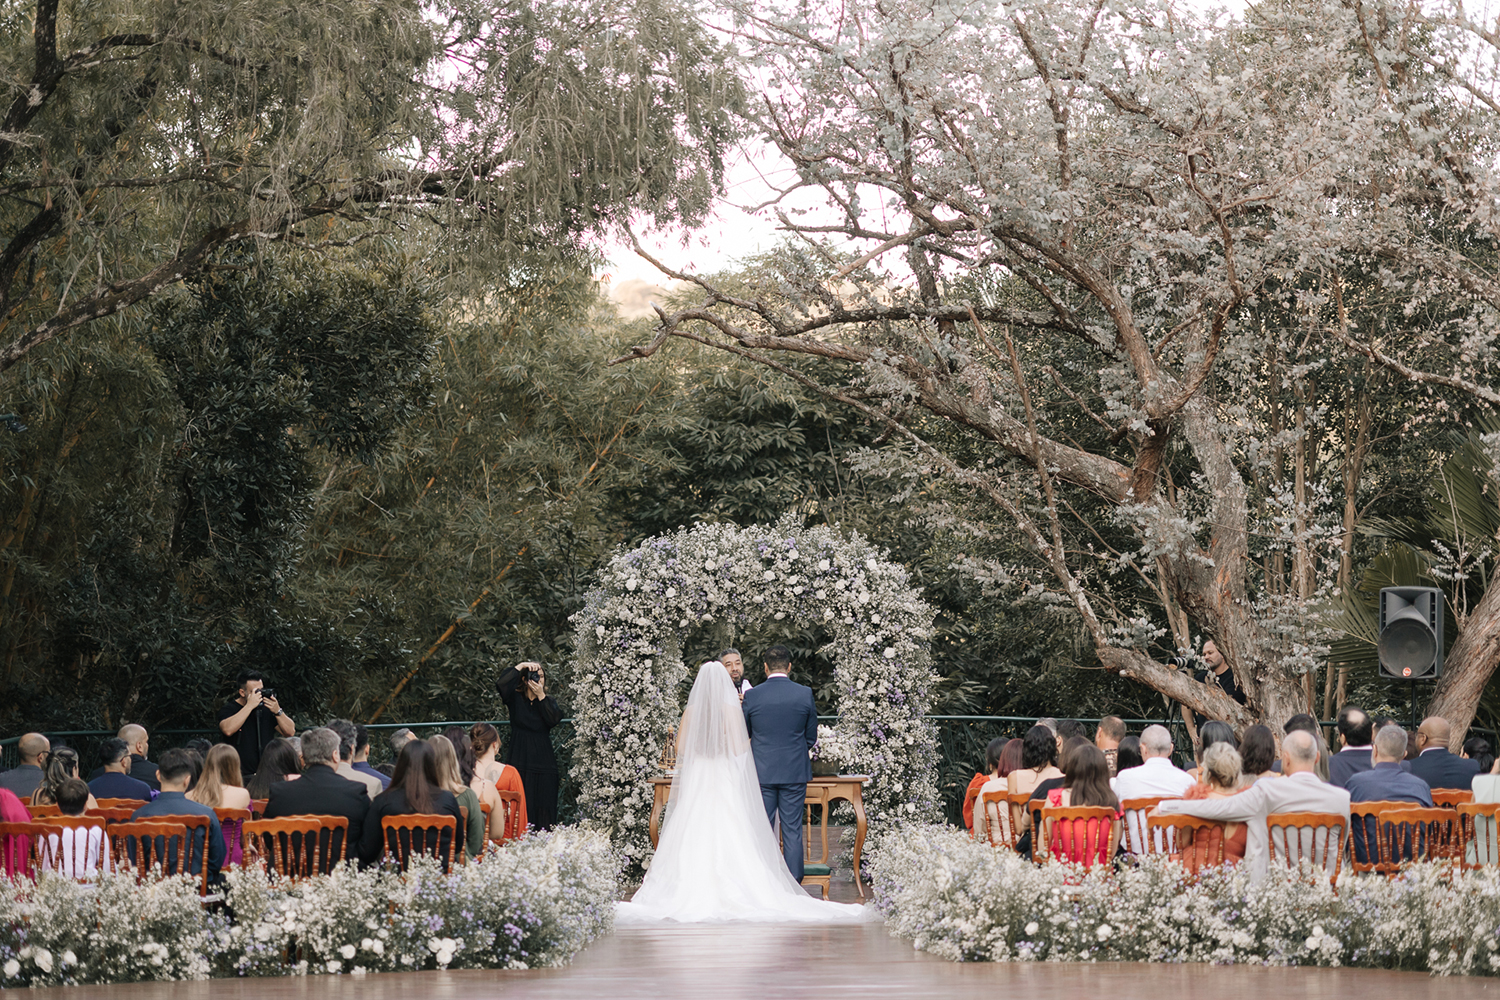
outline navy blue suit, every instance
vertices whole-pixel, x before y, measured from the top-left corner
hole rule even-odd
[[[803,827],[806,786],[811,777],[810,751],[817,740],[817,710],[811,689],[791,681],[784,676],[773,676],[743,695],[743,710],[768,820],[773,823],[780,817],[783,853],[789,871],[798,882],[802,880],[804,861]]]
[[[1479,765],[1477,761],[1453,755],[1445,748],[1439,747],[1425,750],[1409,763],[1409,772],[1425,781],[1431,789],[1471,790],[1473,777],[1479,773]]]
[[[1408,802],[1423,807],[1433,807],[1429,786],[1421,779],[1403,770],[1400,762],[1382,762],[1350,777],[1346,785],[1353,803],[1372,801]],[[1376,827],[1373,817],[1366,817],[1363,828],[1356,824],[1351,832],[1351,842],[1355,859],[1362,863],[1368,860],[1367,842],[1375,839]],[[1410,848],[1407,844],[1406,857],[1410,858]]]
[[[1368,772],[1372,766],[1372,748],[1368,746],[1362,747],[1346,747],[1331,755],[1329,771],[1329,783],[1336,786],[1348,788],[1350,778],[1357,774]]]

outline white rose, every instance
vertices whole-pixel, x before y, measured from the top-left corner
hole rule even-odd
[[[1033,936],[1039,931],[1039,924],[1033,921],[1027,924],[1024,929],[1025,933],[1029,936]]]
[[[19,973],[20,969],[20,964],[14,958],[5,962],[2,970],[5,977],[10,978],[16,977]]]
[[[326,964],[327,971],[331,973],[336,973],[340,971],[342,967],[342,962],[338,960],[329,960]]]
[[[45,948],[39,948],[34,953],[32,959],[36,966],[46,973],[50,973],[53,969],[53,957],[49,950]]]
[[[1108,923],[1099,925],[1095,933],[1099,941],[1106,941],[1113,933],[1113,929]]]
[[[825,559],[818,562],[818,570],[827,572],[831,568],[831,564],[829,560]]]
[[[879,624],[882,620],[880,615],[878,613],[872,615],[870,619],[873,624]]]
[[[763,579],[768,582],[774,581],[776,578],[776,573],[771,570],[766,570],[763,575]]]
[[[834,613],[832,609],[825,609],[823,615],[824,621],[834,618]]]
[[[360,947],[364,950],[369,951],[374,950],[374,942],[370,937],[362,939]]]
[[[787,556],[788,560],[795,560],[799,558],[799,554],[797,550],[794,549],[789,552]]]
[[[876,560],[872,558],[868,558],[865,563],[865,566],[868,571],[875,571],[878,567]]]
[[[62,956],[62,962],[65,967],[72,966],[77,964],[77,958],[75,953],[71,950],[66,950]]]
[[[376,939],[373,943],[372,949],[376,955],[382,955],[384,950],[384,943],[380,940]]]
[[[640,583],[639,579],[631,578],[626,583],[626,587],[627,591],[634,592],[639,587]]]
[[[344,959],[348,960],[354,958],[357,950],[355,946],[351,944],[346,944],[340,947],[339,952]]]
[[[883,656],[887,659],[894,659],[896,655],[896,650],[892,647],[887,647],[884,649]]]
[[[665,592],[665,596],[668,598],[672,598],[676,596],[676,592],[675,588],[668,587]]]
[[[717,568],[715,563],[711,560],[709,560],[704,562],[704,570],[711,572]]]

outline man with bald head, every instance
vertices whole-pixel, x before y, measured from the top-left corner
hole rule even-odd
[[[114,768],[134,779],[143,782],[154,792],[159,791],[158,767],[147,759],[149,748],[149,735],[145,727],[138,724],[130,723],[121,727],[117,734],[117,738],[126,744],[128,751],[124,769]],[[101,765],[93,770],[87,778],[91,782],[102,777],[110,768]]]
[[[1283,778],[1259,782],[1239,794],[1220,799],[1163,801],[1157,809],[1163,815],[1182,814],[1223,821],[1246,823],[1248,830],[1244,861],[1252,881],[1260,881],[1267,875],[1269,861],[1269,838],[1267,818],[1270,814],[1290,812],[1321,812],[1341,814],[1347,824],[1350,813],[1350,792],[1325,782],[1316,773],[1319,753],[1317,742],[1312,735],[1303,731],[1293,731],[1286,735],[1282,744]],[[1303,853],[1331,869],[1334,859],[1324,836],[1305,846]]]
[[[1448,720],[1432,715],[1423,721],[1416,735],[1416,744],[1420,754],[1410,762],[1409,772],[1425,781],[1431,789],[1471,790],[1473,777],[1479,773],[1479,762],[1452,754],[1449,749],[1451,730]]]
[[[27,733],[18,740],[18,751],[20,763],[16,768],[0,773],[0,787],[10,791],[23,801],[28,801],[30,797],[41,784],[46,760],[50,752],[50,741],[40,733]]]

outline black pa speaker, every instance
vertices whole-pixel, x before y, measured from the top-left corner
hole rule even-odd
[[[1443,659],[1443,596],[1441,590],[1431,587],[1387,587],[1380,590],[1380,606],[1378,652],[1381,674],[1401,679],[1437,679],[1441,674]]]

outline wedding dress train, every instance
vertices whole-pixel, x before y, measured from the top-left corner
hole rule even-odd
[[[617,903],[617,921],[624,924],[669,921],[688,923],[736,921],[773,922],[854,923],[880,919],[874,907],[827,902],[811,896],[788,872],[764,808],[740,704],[727,671],[714,660],[700,667],[683,719],[677,767],[658,845],[645,879],[630,902]]]

